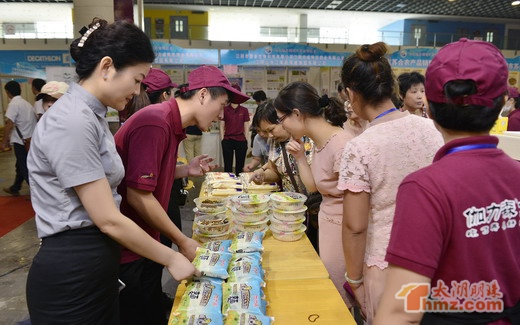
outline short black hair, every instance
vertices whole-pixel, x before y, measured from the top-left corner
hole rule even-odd
[[[267,100],[267,96],[265,92],[262,90],[260,90],[253,93],[252,98],[257,102],[262,102],[266,100]]]
[[[504,96],[499,96],[493,100],[493,107],[489,107],[477,105],[468,105],[456,104],[450,100],[446,103],[438,103],[429,101],[430,117],[439,125],[445,129],[458,131],[475,132],[489,132],[494,125],[502,108],[505,103]],[[477,92],[476,83],[472,80],[456,80],[445,83],[444,92],[448,99],[460,97],[473,94]]]
[[[5,84],[4,88],[8,93],[14,97],[15,96],[19,96],[21,93],[21,87],[19,83],[17,81],[11,80]]]
[[[42,87],[46,84],[46,81],[42,79],[38,78],[34,79],[33,79],[31,84],[33,88],[37,90],[39,92],[41,92]]]
[[[405,97],[407,92],[413,85],[420,84],[425,84],[425,77],[421,74],[418,72],[413,72],[409,73],[404,73],[398,76],[399,93],[402,99],[403,98]]]

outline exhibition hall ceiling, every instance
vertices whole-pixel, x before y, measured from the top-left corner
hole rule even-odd
[[[421,14],[430,15],[456,16],[479,17],[511,19],[520,19],[520,5],[512,6],[513,0],[144,0],[144,4],[188,5],[198,7],[202,10],[207,10],[208,6],[229,7],[264,8],[309,9],[344,11],[354,11]],[[40,3],[72,3],[74,0],[0,0],[0,2]]]

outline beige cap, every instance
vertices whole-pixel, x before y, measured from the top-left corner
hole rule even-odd
[[[38,100],[42,98],[45,94],[55,98],[58,99],[64,94],[66,93],[69,87],[68,83],[56,81],[50,81],[43,86],[40,93],[37,97],[36,99]]]

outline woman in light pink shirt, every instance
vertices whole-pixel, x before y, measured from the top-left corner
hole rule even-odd
[[[287,144],[286,149],[296,159],[300,176],[308,191],[319,191],[323,198],[318,216],[319,234],[319,254],[329,274],[332,281],[349,307],[351,303],[348,299],[343,288],[345,267],[341,246],[341,228],[343,204],[343,191],[337,189],[337,183],[341,154],[345,143],[352,138],[352,134],[342,129],[342,125],[347,119],[343,104],[335,98],[330,99],[326,96],[320,97],[315,89],[310,84],[303,82],[294,82],[282,89],[274,103],[278,116],[278,120],[291,135],[293,140]],[[305,135],[309,137],[314,141],[314,156],[311,166],[307,162],[301,141],[295,139],[299,139]]]

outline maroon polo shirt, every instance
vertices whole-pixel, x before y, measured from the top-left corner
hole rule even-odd
[[[520,107],[519,109],[515,109],[512,111],[510,113],[508,117],[508,123],[507,130],[510,131],[520,131]]]
[[[118,187],[118,191],[122,197],[121,208],[122,213],[137,223],[140,227],[158,241],[160,234],[141,219],[135,210],[127,202],[127,187],[152,192],[166,212],[167,209],[176,168],[179,144],[186,136],[182,126],[180,114],[176,100],[172,98],[165,102],[148,106],[138,111],[122,125],[115,135],[116,148],[122,160],[125,170],[125,177]],[[121,263],[126,263],[134,261],[142,257],[123,247],[121,259]]]
[[[401,183],[397,196],[395,216],[386,257],[388,262],[428,277],[432,279],[432,288],[440,279],[449,286],[455,281],[460,282],[466,280],[472,283],[497,281],[504,296],[505,307],[511,307],[520,300],[520,213],[520,163],[512,159],[498,148],[476,149],[447,153],[452,148],[465,145],[486,144],[498,144],[498,138],[490,136],[480,136],[451,141],[442,147],[437,153],[431,165],[409,175]]]
[[[224,108],[224,117],[223,121],[225,122],[224,139],[229,140],[243,141],[247,141],[245,136],[244,123],[250,120],[249,116],[249,112],[247,108],[243,106],[239,105],[234,109],[230,104]]]

